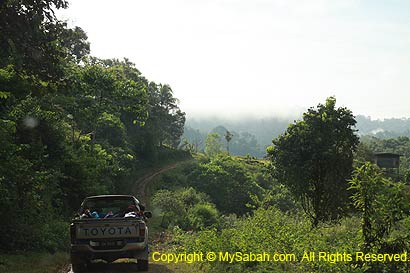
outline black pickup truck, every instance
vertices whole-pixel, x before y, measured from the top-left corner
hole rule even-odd
[[[88,197],[82,202],[81,207],[72,221],[70,228],[71,245],[70,250],[72,268],[75,273],[85,271],[92,260],[102,259],[108,262],[114,261],[120,258],[128,258],[137,259],[138,268],[144,271],[148,270],[148,229],[145,220],[153,215],[149,212],[144,212],[144,208],[134,196],[128,195],[100,195]]]

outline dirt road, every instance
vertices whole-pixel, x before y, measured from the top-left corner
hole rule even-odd
[[[159,175],[170,170],[175,168],[189,161],[182,161],[176,163],[170,164],[158,169],[151,172],[145,175],[136,181],[133,190],[133,192],[138,199],[143,203],[146,203],[147,199],[146,198],[147,185],[155,178]]]
[[[147,187],[149,183],[153,181],[156,177],[163,173],[178,167],[188,162],[189,161],[183,161],[171,164],[165,166],[152,171],[140,178],[136,181],[132,193],[143,203],[147,203]],[[122,262],[118,263],[108,264],[100,263],[92,264],[88,272],[114,273],[127,272],[139,272],[136,263],[132,262],[126,263]],[[173,268],[171,269],[168,265],[155,263],[150,263],[148,272],[155,273],[174,273],[178,272]],[[71,265],[67,265],[65,268],[57,273],[73,273]]]

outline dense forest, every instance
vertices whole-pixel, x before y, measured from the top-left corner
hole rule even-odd
[[[56,9],[68,7],[65,0],[30,0],[26,1],[1,1],[0,6],[0,200],[0,250],[13,250],[47,249],[51,251],[67,247],[67,222],[85,196],[107,193],[129,193],[128,183],[134,179],[133,175],[135,171],[151,163],[169,157],[173,148],[178,147],[186,116],[179,108],[170,86],[153,82],[145,78],[130,60],[104,60],[89,56],[90,48],[85,31],[78,27],[68,28],[65,22],[59,21],[54,14]]]
[[[13,1],[0,1],[0,219],[0,253],[36,251],[68,251],[68,225],[71,217],[85,196],[100,194],[130,193],[138,174],[158,163],[183,161],[179,167],[163,173],[150,187],[148,203],[154,214],[149,228],[166,235],[151,244],[152,248],[175,253],[210,252],[273,253],[294,254],[297,259],[281,263],[246,261],[236,263],[207,261],[191,264],[188,272],[409,272],[408,262],[385,262],[355,260],[352,255],[356,252],[406,255],[410,245],[410,144],[408,119],[394,119],[375,121],[363,116],[355,117],[347,107],[338,107],[334,96],[306,110],[298,120],[290,121],[277,118],[231,122],[222,120],[185,122],[185,113],[181,110],[170,86],[150,81],[127,59],[101,59],[91,56],[86,33],[79,27],[70,28],[55,16],[55,10],[68,7],[65,0],[35,0]],[[392,152],[400,154],[400,168],[392,173],[372,163],[376,152]],[[303,262],[303,257],[310,252],[326,253],[326,259]],[[0,254],[0,271],[6,268]]]

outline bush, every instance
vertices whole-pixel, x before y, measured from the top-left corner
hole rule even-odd
[[[339,225],[311,229],[311,225],[308,219],[301,215],[295,215],[291,216],[282,212],[275,207],[256,210],[254,216],[247,217],[236,220],[232,226],[219,231],[215,229],[207,229],[196,233],[180,236],[182,242],[181,251],[213,252],[246,253],[282,253],[295,254],[297,260],[282,263],[266,262],[242,262],[238,263],[216,262],[201,264],[201,268],[208,272],[221,272],[228,271],[233,273],[238,272],[337,272],[363,272],[364,269],[356,268],[355,262],[349,263],[340,262],[334,263],[315,260],[310,262],[301,260],[305,252],[322,252],[335,253],[339,252],[354,253],[359,250],[360,237],[359,236],[360,222],[358,218],[347,218]]]
[[[178,226],[185,230],[193,229],[197,230],[205,228],[209,226],[215,225],[218,223],[219,213],[213,204],[208,202],[209,197],[202,193],[198,192],[192,188],[183,188],[176,191],[160,190],[155,193],[153,197],[153,205],[160,209],[162,217],[161,226],[165,227],[172,226]]]
[[[250,194],[261,195],[261,187],[256,183],[255,178],[252,173],[248,172],[244,164],[228,156],[218,156],[213,158],[207,163],[199,164],[197,168],[192,171],[188,177],[188,181],[199,191],[208,194],[211,198],[212,202],[216,204],[217,208],[224,213],[235,213],[241,215],[250,212],[250,208],[246,205],[252,201]]]
[[[206,204],[197,204],[190,209],[188,211],[188,217],[190,225],[193,229],[197,230],[201,230],[208,227],[217,226],[219,217],[219,213],[218,212],[214,206],[208,203]]]

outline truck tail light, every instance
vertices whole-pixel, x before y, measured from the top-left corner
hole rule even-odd
[[[76,229],[74,224],[72,223],[70,226],[70,234],[71,244],[75,244],[76,238]]]
[[[139,235],[140,237],[144,237],[145,235],[145,223],[139,223]]]

